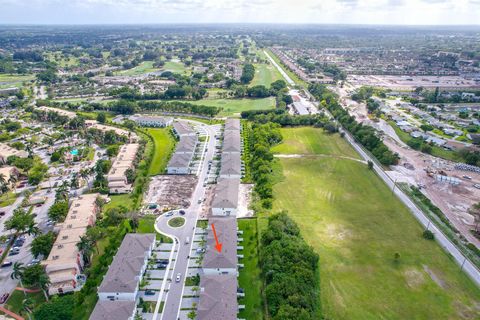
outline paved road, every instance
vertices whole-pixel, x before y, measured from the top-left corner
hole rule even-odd
[[[289,85],[294,86],[295,86],[295,83],[288,75],[275,61],[266,51],[265,49],[264,52],[264,53],[272,63],[279,71]]]
[[[48,219],[48,210],[54,202],[54,191],[48,195],[45,190],[39,193],[39,195],[44,196],[49,196],[44,204],[40,207],[34,207],[33,214],[36,214],[35,220],[42,233],[48,232],[54,228],[46,226],[46,222]],[[23,263],[25,265],[32,261],[33,257],[30,251],[30,246],[34,236],[25,235],[25,241],[23,246],[22,246],[19,254],[14,256],[7,256],[5,261],[11,261],[12,263],[19,262]],[[0,295],[6,292],[11,293],[18,285],[18,280],[12,278],[11,280],[12,266],[0,269]],[[12,214],[14,209],[19,206],[24,197],[19,197],[14,204],[6,211],[6,215],[3,217],[0,225],[2,234],[8,235],[10,232],[4,230],[4,221],[8,219]]]
[[[410,199],[403,191],[398,188],[394,188],[395,183],[388,176],[384,171],[369,154],[367,154],[357,142],[346,132],[345,136],[347,140],[363,158],[364,160],[373,162],[375,171],[378,175],[394,192],[399,199],[407,206],[418,221],[426,228],[433,232],[437,241],[448,253],[452,255],[455,260],[461,267],[464,271],[476,284],[480,286],[480,272],[471,261],[466,258],[457,248],[424,214]],[[274,60],[264,51],[267,56],[277,68],[287,81],[289,84],[292,80]],[[332,119],[333,117],[328,110],[325,110],[326,114]],[[306,89],[304,90],[310,95]]]
[[[202,204],[198,204],[198,200],[204,198],[206,187],[202,186],[207,175],[208,167],[208,162],[213,159],[215,148],[215,129],[211,126],[201,124],[209,137],[206,147],[207,151],[204,154],[204,159],[201,165],[198,176],[198,182],[192,196],[190,208],[185,209],[186,212],[184,216],[186,220],[184,226],[177,228],[171,228],[167,223],[170,219],[179,215],[178,213],[170,217],[163,215],[158,218],[156,222],[156,229],[162,233],[172,236],[178,241],[176,255],[173,264],[173,272],[170,265],[167,269],[167,273],[164,278],[171,280],[166,283],[167,292],[164,307],[160,320],[173,320],[179,317],[181,299],[183,294],[185,277],[187,273],[188,264],[197,220]],[[175,282],[176,275],[181,273],[181,280],[179,283]],[[154,313],[153,320],[157,320],[158,314]],[[185,243],[188,236],[189,244]],[[162,293],[160,293],[159,300],[161,299]],[[200,124],[198,121],[193,123]]]

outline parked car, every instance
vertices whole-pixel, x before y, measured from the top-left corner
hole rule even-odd
[[[176,277],[176,281],[177,283],[180,282],[181,278],[181,273],[178,273]]]
[[[6,213],[5,211],[0,211],[0,216],[4,216]]]
[[[181,215],[185,215],[186,211],[185,213],[185,210],[179,210],[179,214]]]
[[[474,186],[475,188],[480,189],[480,184],[474,184]]]
[[[152,296],[150,295],[155,295],[156,292],[153,290],[145,290],[145,295]]]
[[[20,254],[19,253],[19,251],[10,251],[8,255],[8,256],[12,256]]]
[[[197,247],[196,252],[200,254],[200,253],[204,253],[205,252],[205,248],[198,248]]]
[[[167,212],[166,215],[168,217],[173,215],[173,212],[171,211],[169,212]]]
[[[9,296],[9,293],[4,293],[0,298],[0,304],[2,304],[6,302]]]
[[[7,267],[12,266],[13,263],[10,261],[4,261],[0,267],[2,268],[6,268]]]
[[[190,240],[190,238],[188,237],[186,237],[185,242],[186,245],[189,244]]]

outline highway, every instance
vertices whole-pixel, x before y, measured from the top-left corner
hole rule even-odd
[[[376,160],[370,154],[366,153],[363,149],[353,138],[348,132],[345,132],[345,138],[362,157],[365,161],[371,161],[375,164],[373,168],[377,174],[387,185],[390,189],[394,190],[395,195],[408,207],[416,219],[425,227],[435,234],[435,239],[455,260],[461,267],[464,272],[478,285],[480,286],[480,272],[471,261],[466,258],[458,249],[428,218],[410,199],[403,191],[398,188],[394,188],[395,184],[385,172],[382,167],[378,165]],[[292,80],[274,60],[264,51],[267,56],[278,69],[288,83]],[[328,110],[324,109],[326,113],[330,118],[335,119]],[[306,88],[305,91],[309,94]],[[346,107],[342,104],[341,104],[344,108]]]
[[[196,124],[200,124],[207,134],[208,139],[203,152],[203,159],[198,172],[198,182],[191,199],[191,205],[185,209],[185,224],[181,227],[177,228],[173,228],[168,225],[168,220],[179,215],[168,217],[164,214],[157,218],[155,225],[156,231],[169,236],[175,240],[173,252],[177,249],[174,256],[173,267],[171,258],[163,281],[162,288],[167,290],[163,311],[159,319],[164,320],[171,320],[178,319],[180,311],[181,300],[183,295],[184,284],[188,269],[189,261],[189,257],[193,243],[194,235],[198,217],[201,210],[202,203],[198,203],[200,199],[204,199],[206,189],[203,185],[208,171],[208,162],[213,159],[215,151],[215,137],[216,132],[213,126],[206,125],[198,122],[189,121]],[[152,319],[157,320],[158,316],[158,309],[164,293],[163,289],[159,295],[155,312]],[[175,282],[176,275],[181,273],[181,280],[179,283]],[[189,242],[185,243],[187,238],[189,238]]]

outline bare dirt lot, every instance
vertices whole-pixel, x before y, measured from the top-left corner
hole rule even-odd
[[[152,178],[150,183],[148,192],[145,198],[145,203],[149,204],[154,203],[158,204],[161,211],[168,209],[185,208],[190,206],[191,196],[197,183],[197,178],[193,175],[160,175]]]

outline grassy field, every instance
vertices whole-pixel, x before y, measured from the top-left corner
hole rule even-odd
[[[208,99],[192,101],[185,101],[187,102],[200,105],[219,107],[224,109],[217,115],[222,117],[227,116],[239,116],[242,111],[251,110],[262,110],[271,109],[275,108],[275,98],[271,97],[266,98],[258,99],[246,99],[248,98],[240,99]]]
[[[250,85],[252,86],[257,85],[263,85],[270,88],[270,84],[275,81],[284,79],[276,67],[271,64],[256,64],[255,67],[255,76]]]
[[[275,198],[273,212],[288,210],[289,214],[298,224],[305,239],[320,255],[320,297],[323,313],[327,319],[480,319],[480,291],[443,250],[435,242],[422,239],[422,229],[411,214],[378,177],[363,164],[349,159],[326,157],[306,157],[302,158],[283,158],[279,160],[283,176],[274,187]],[[275,148],[277,152],[296,153],[300,150],[306,150],[314,153],[325,152],[329,155],[351,156],[353,151],[339,136],[329,136],[325,139],[311,137],[313,132],[304,128],[282,129],[286,145],[291,141],[288,137],[297,136],[301,145],[293,148],[282,145]],[[400,257],[395,259],[396,252]]]
[[[31,75],[27,75],[9,74],[0,74],[0,88],[19,87],[21,87],[23,82],[25,81],[29,81],[35,79],[35,76]]]
[[[154,226],[156,216],[152,215],[146,215],[139,219],[139,225],[137,231],[139,233],[155,233],[156,235],[156,239],[164,243],[171,243],[172,239],[156,232]]]
[[[149,176],[160,174],[164,172],[169,159],[170,155],[173,150],[174,146],[174,139],[169,130],[169,128],[148,128],[147,132],[153,137],[155,146],[155,152],[150,166],[148,172]]]
[[[262,282],[260,276],[260,271],[258,263],[258,244],[257,221],[256,219],[238,219],[238,228],[243,231],[243,242],[240,244],[245,248],[239,253],[244,255],[244,258],[238,262],[244,264],[244,268],[240,269],[239,278],[239,287],[244,289],[245,297],[240,299],[238,303],[245,305],[245,309],[239,312],[239,318],[253,320],[263,320],[263,307],[261,304],[261,294]]]
[[[170,71],[174,73],[187,73],[187,70],[185,66],[182,62],[178,61],[166,61],[163,67],[162,68],[163,71]]]
[[[272,148],[273,153],[286,154],[321,154],[335,156],[345,156],[360,159],[360,156],[342,139],[340,139],[338,134],[333,135],[325,134],[323,130],[310,127],[303,127],[292,130],[282,130],[283,139],[283,143]]]
[[[109,209],[112,208],[116,207],[123,206],[127,207],[128,211],[133,209],[133,205],[132,200],[130,196],[130,194],[119,194],[117,195],[111,195],[108,197],[112,200],[104,206],[103,211],[104,212]]]
[[[309,84],[299,78],[296,74],[289,69],[285,67],[277,56],[270,51],[272,50],[266,49],[267,52],[272,58],[288,75],[295,83],[296,85],[301,86],[307,88]]]
[[[17,197],[18,196],[11,191],[6,192],[8,193],[4,193],[0,195],[0,207],[5,207],[10,205],[14,203]]]
[[[116,72],[115,71],[115,75],[130,76],[136,76],[141,75],[152,72],[159,71],[160,69],[154,67],[153,65],[154,61],[144,61],[137,66],[133,68]]]
[[[45,297],[42,292],[34,293],[26,293],[26,298],[24,293],[20,291],[16,290],[12,292],[12,293],[5,305],[5,308],[11,311],[28,318],[26,310],[23,307],[23,301],[27,298],[32,299],[33,306],[37,306],[45,301]]]

